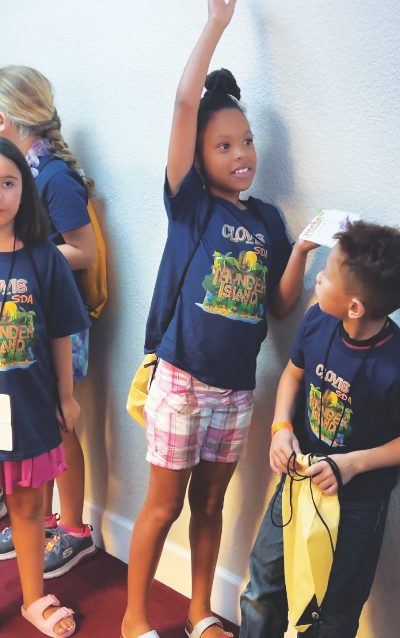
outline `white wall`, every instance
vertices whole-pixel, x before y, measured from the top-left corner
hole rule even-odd
[[[37,67],[52,80],[65,136],[89,174],[96,179],[102,214],[101,219],[108,238],[110,303],[93,329],[90,378],[79,390],[84,409],[81,427],[88,465],[87,505],[107,548],[126,558],[129,530],[145,494],[148,470],[145,460],[144,432],[130,420],[124,409],[130,379],[141,358],[145,321],[166,229],[162,200],[163,173],[175,87],[184,63],[206,16],[206,2],[161,1],[157,2],[79,0],[14,0],[1,19],[0,64],[26,64]],[[400,164],[400,99],[399,52],[400,9],[397,0],[330,0],[316,1],[238,0],[236,15],[216,54],[213,67],[226,66],[236,74],[255,134],[260,166],[252,192],[276,204],[285,212],[291,233],[295,236],[319,207],[337,207],[360,212],[366,219],[399,224],[398,184]],[[225,526],[216,585],[215,609],[234,618],[241,581],[246,578],[247,558],[273,481],[267,469],[267,434],[278,376],[286,360],[292,333],[313,291],[314,275],[327,254],[323,251],[310,261],[302,300],[293,316],[281,324],[271,321],[270,335],[260,355],[256,410],[246,458],[240,464],[226,500]],[[385,545],[373,594],[364,616],[359,637],[397,636],[400,569],[398,530],[400,493],[397,489],[392,500]],[[159,576],[188,593],[187,510],[173,528]]]

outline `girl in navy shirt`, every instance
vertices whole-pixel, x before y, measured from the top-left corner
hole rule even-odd
[[[72,362],[70,335],[89,326],[89,321],[66,260],[47,237],[48,226],[46,215],[41,206],[30,170],[22,154],[10,141],[0,138],[0,344],[0,486],[5,492],[7,506],[13,528],[13,535],[23,595],[22,615],[48,636],[70,636],[75,628],[71,610],[61,607],[55,596],[43,596],[43,550],[45,539],[43,520],[43,493],[46,482],[60,475],[66,467],[64,459],[60,430],[72,431],[79,415],[79,406],[73,397]]]
[[[257,354],[267,331],[266,308],[280,318],[291,309],[301,289],[307,253],[315,245],[297,242],[292,251],[280,215],[274,207],[253,198],[242,200],[239,194],[251,186],[256,170],[257,159],[250,125],[239,103],[240,91],[231,73],[223,69],[206,76],[213,51],[234,13],[235,1],[209,0],[207,22],[185,68],[177,90],[168,155],[165,191],[165,202],[169,225],[168,237],[157,280],[147,326],[145,351],[157,353],[159,362],[145,408],[148,447],[147,458],[151,464],[149,488],[146,501],[136,520],[132,539],[128,583],[128,605],[122,625],[122,637],[127,638],[157,638],[148,614],[151,585],[167,533],[181,510],[188,485],[191,511],[190,538],[192,557],[192,595],[185,631],[190,638],[218,638],[227,635],[219,620],[211,615],[210,596],[220,543],[224,495],[244,447],[252,412]],[[200,241],[190,262],[176,305],[174,299],[181,275],[201,235]],[[205,82],[206,93],[200,97]]]
[[[93,230],[87,208],[87,198],[94,195],[94,182],[84,174],[75,157],[64,140],[60,130],[61,124],[53,99],[52,88],[49,81],[38,70],[24,66],[7,66],[0,69],[0,135],[11,140],[26,157],[50,221],[50,237],[67,260],[79,289],[81,270],[89,267],[95,259],[96,248]],[[57,480],[61,507],[61,519],[57,527],[57,518],[52,509],[53,481],[49,482],[45,492],[45,526],[53,534],[54,543],[49,543],[46,549],[44,578],[62,575],[79,562],[81,558],[96,551],[88,525],[84,525],[82,520],[84,491],[84,459],[81,446],[75,431],[63,434],[68,471]],[[87,374],[89,333],[87,329],[71,336],[74,380],[85,378]],[[11,528],[0,536],[0,558],[4,559],[13,557],[14,549]]]

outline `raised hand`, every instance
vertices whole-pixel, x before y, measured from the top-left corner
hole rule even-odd
[[[208,0],[208,12],[209,20],[216,20],[225,28],[230,22],[234,13],[235,8],[236,4],[236,0],[228,0],[227,2],[224,0]]]

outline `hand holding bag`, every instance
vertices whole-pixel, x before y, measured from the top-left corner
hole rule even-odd
[[[309,455],[297,455],[293,454],[288,464],[288,473],[282,493],[282,509],[285,583],[287,592],[290,621],[298,632],[303,632],[312,624],[319,619],[320,610],[327,588],[336,545],[340,518],[339,495],[326,495],[318,486],[314,485],[309,477],[304,475],[304,470],[313,463],[323,460],[330,464],[337,478],[340,492],[342,484],[339,470],[334,462],[328,457],[320,458]]]

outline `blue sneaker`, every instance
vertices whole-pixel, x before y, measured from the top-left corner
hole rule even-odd
[[[0,560],[4,560],[11,559],[16,557],[16,553],[12,537],[12,531],[11,527],[5,527],[0,534]],[[57,515],[53,515],[53,517],[50,523],[50,526],[46,527],[45,532],[47,538],[51,537],[55,533],[57,529]]]
[[[5,560],[15,558],[16,554],[12,537],[12,531],[10,527],[5,527],[0,534],[0,560]]]
[[[60,526],[48,541],[45,550],[43,579],[49,579],[58,577],[66,573],[83,559],[96,553],[96,549],[91,534],[91,527],[85,524],[85,535],[79,537],[66,533]]]

